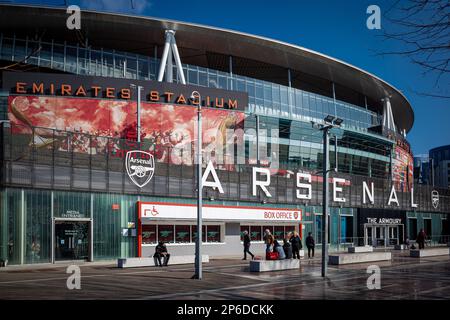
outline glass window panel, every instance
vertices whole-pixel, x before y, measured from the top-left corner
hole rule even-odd
[[[189,243],[191,234],[190,235],[191,229],[190,225],[176,225],[175,228],[175,242],[180,243]]]
[[[262,241],[262,227],[260,226],[251,226],[250,229],[250,236],[252,241]]]
[[[172,225],[158,225],[158,241],[162,241],[165,243],[173,243],[174,241],[174,226]]]
[[[138,78],[141,79],[147,80],[150,79],[149,74],[149,64],[148,60],[140,59],[139,58],[138,65]]]
[[[67,46],[66,49],[66,59],[65,70],[69,72],[76,73],[77,71],[77,50],[75,47],[71,47]],[[111,61],[111,66],[112,64],[112,59]]]
[[[156,243],[156,225],[144,225],[146,224],[142,225],[142,243],[145,244],[151,244]]]
[[[198,72],[196,70],[192,70],[190,69],[188,73],[188,82],[189,84],[198,85]]]
[[[137,61],[136,57],[127,57],[126,60],[126,78],[129,78],[136,79],[137,75]]]
[[[199,85],[202,86],[206,86],[204,87],[208,86],[207,80],[207,76],[206,72],[199,72]]]
[[[55,44],[53,47],[53,67],[59,69],[63,69],[64,63],[64,46]]]
[[[16,39],[15,44],[14,57],[15,61],[23,61],[30,51],[31,52],[30,48],[28,49],[28,53],[25,50],[26,45],[25,41]]]
[[[3,38],[2,45],[2,47],[1,56],[7,60],[11,60],[13,52],[12,53],[13,44],[13,40],[8,38]]]
[[[274,233],[273,231],[274,237],[277,240],[282,240],[284,236],[284,226],[275,226],[274,229]]]
[[[244,80],[242,79],[237,79],[237,91],[247,92],[246,91],[246,84]]]
[[[192,227],[192,241],[195,242],[197,238],[197,227],[198,226],[194,225]],[[202,225],[202,242],[205,242],[206,240],[206,226],[204,225]]]
[[[227,78],[223,76],[219,76],[218,79],[218,87],[222,89],[227,89]]]
[[[207,242],[220,242],[221,237],[220,230],[221,229],[220,226],[216,225],[208,225],[207,228]]]

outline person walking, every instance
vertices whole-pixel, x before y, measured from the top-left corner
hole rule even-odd
[[[249,249],[251,244],[251,240],[247,230],[246,229],[243,233],[243,237],[244,253],[244,258],[241,260],[247,260],[247,253],[252,257],[252,261],[254,258],[254,254],[251,253]]]
[[[297,232],[295,231],[291,236],[289,240],[292,246],[293,258],[294,259],[300,259],[300,255],[299,252],[302,248],[302,245],[301,240]]]
[[[420,230],[417,236],[416,242],[417,242],[419,246],[419,250],[422,249],[424,249],[426,237],[426,234],[423,229],[420,229]]]
[[[308,258],[311,258],[311,251],[312,253],[312,258],[314,258],[314,254],[315,242],[311,232],[310,233],[309,231],[308,236],[306,239],[306,245],[308,249]]]

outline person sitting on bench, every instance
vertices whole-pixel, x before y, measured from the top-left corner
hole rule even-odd
[[[170,258],[170,254],[169,254],[165,245],[162,241],[159,241],[159,242],[155,249],[155,253],[153,257],[154,257],[155,262],[155,266],[159,265],[161,268],[164,264],[164,266],[167,266]],[[161,261],[161,257],[165,257],[164,258],[163,264]]]
[[[281,260],[286,259],[286,256],[282,246],[279,244],[277,240],[274,240],[274,244],[273,249],[274,252],[278,252],[278,260]]]

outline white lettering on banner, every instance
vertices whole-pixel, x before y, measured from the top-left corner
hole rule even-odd
[[[368,195],[370,203],[373,204],[374,204],[374,184],[375,183],[371,182],[371,191],[370,191],[366,182],[364,180],[363,183],[363,204],[366,204],[366,194]]]
[[[311,174],[303,173],[298,172],[296,176],[297,180],[296,184],[298,189],[296,191],[296,195],[298,199],[310,200],[312,197],[312,188],[311,184],[312,178]],[[306,194],[301,194],[299,189],[305,189],[309,192]],[[301,179],[304,179],[308,181],[308,184],[304,183],[300,183]]]
[[[400,218],[367,218],[367,223],[372,224],[401,224],[402,222]]]
[[[224,191],[221,184],[213,165],[212,161],[209,161],[209,162],[202,177],[202,186],[205,187],[212,187],[213,189],[217,188],[222,195]],[[214,180],[213,182],[209,181],[207,181],[207,179],[210,173],[212,174]]]
[[[203,220],[217,220],[222,221],[227,220],[240,221],[245,220],[291,222],[300,222],[302,219],[302,213],[300,209],[286,209],[266,208],[244,207],[228,207],[205,205],[203,207]],[[160,219],[168,219],[195,220],[197,216],[197,207],[194,205],[188,205],[153,203],[140,203],[141,218]]]
[[[267,197],[271,197],[271,195],[267,189],[266,190],[266,186],[270,186],[270,170],[266,168],[261,168],[253,167],[252,175],[253,179],[253,196],[257,196],[257,186],[260,186],[261,188],[264,192]],[[266,175],[266,181],[261,181],[257,180],[257,173],[264,174]]]
[[[399,205],[399,204],[396,193],[396,192],[393,184],[392,187],[388,203],[388,205],[391,205],[391,202],[395,202],[397,205],[398,207]]]
[[[345,179],[339,178],[334,178],[334,176],[332,180],[333,182],[333,201],[336,202],[346,202],[346,199],[343,197],[337,197],[337,192],[342,192],[343,189],[341,187],[337,187],[337,183],[345,184]]]

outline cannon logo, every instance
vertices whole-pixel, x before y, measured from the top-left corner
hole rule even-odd
[[[128,175],[134,184],[141,188],[145,186],[149,182],[153,176],[155,168],[154,160],[153,156],[149,153],[143,151],[137,150],[127,151],[126,157],[125,164]]]
[[[437,208],[439,205],[439,195],[438,191],[434,190],[433,190],[431,194],[432,200],[432,205],[434,209],[438,209]]]

